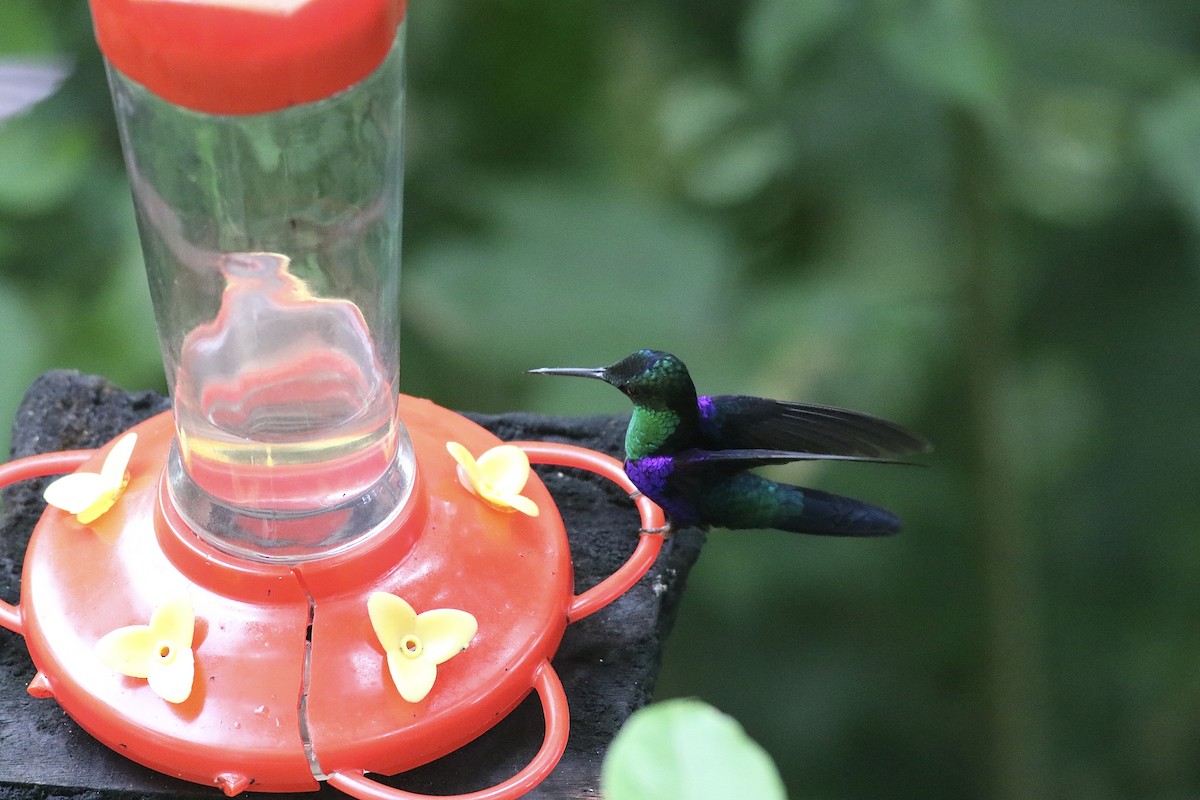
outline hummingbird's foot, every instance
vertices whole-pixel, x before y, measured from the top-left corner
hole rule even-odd
[[[669,521],[666,521],[663,526],[652,529],[643,528],[639,529],[639,534],[651,534],[662,535],[664,539],[669,537],[672,532],[672,529]],[[635,502],[646,495],[640,489],[636,489],[628,494],[629,499]]]

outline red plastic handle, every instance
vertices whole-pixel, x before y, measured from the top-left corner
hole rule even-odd
[[[96,452],[93,450],[75,450],[36,455],[12,461],[0,466],[0,488],[21,481],[50,475],[70,473],[76,470]],[[20,608],[0,599],[0,626],[18,633],[24,633]]]
[[[574,597],[568,609],[568,622],[575,622],[608,605],[634,585],[652,566],[663,544],[663,534],[667,529],[663,512],[655,503],[641,493],[624,472],[623,464],[618,460],[593,450],[566,444],[546,442],[513,442],[527,453],[532,463],[562,466],[584,469],[608,478],[627,492],[637,505],[641,519],[641,534],[637,547],[625,564],[597,585]]]
[[[566,696],[559,678],[548,660],[544,660],[534,672],[534,686],[542,701],[545,724],[545,735],[542,747],[527,766],[511,778],[490,788],[471,793],[449,796],[434,796],[417,794],[390,787],[366,777],[362,771],[335,772],[327,776],[327,783],[360,800],[516,800],[537,786],[556,766],[566,748],[569,731],[569,711]]]

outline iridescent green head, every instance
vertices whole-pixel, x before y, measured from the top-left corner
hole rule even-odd
[[[670,409],[680,407],[694,407],[696,402],[695,388],[685,365],[679,358],[668,352],[646,349],[636,351],[606,368],[550,368],[531,370],[531,372],[541,374],[569,375],[601,379],[622,391],[637,405],[657,409]]]
[[[684,363],[675,355],[663,351],[644,349],[635,352],[605,369],[604,380],[622,391],[636,404],[648,407],[670,407],[677,402],[695,405],[696,399],[695,387]]]

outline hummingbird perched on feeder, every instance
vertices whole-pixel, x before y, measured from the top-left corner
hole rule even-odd
[[[603,368],[541,368],[529,373],[588,377],[603,380],[623,392],[635,405],[625,436],[625,472],[636,487],[661,507],[673,525],[710,525],[734,529],[771,528],[808,534],[840,536],[880,536],[898,533],[901,521],[888,510],[861,501],[813,489],[776,482],[749,471],[754,467],[805,460],[830,460],[902,463],[897,456],[931,450],[926,439],[884,419],[845,409],[740,395],[698,396],[685,364],[672,353],[643,349]]]

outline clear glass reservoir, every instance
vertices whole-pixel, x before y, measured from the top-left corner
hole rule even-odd
[[[255,559],[300,561],[333,553],[379,531],[406,503],[415,469],[408,436],[397,415],[399,281],[404,81],[403,24],[388,55],[368,77],[329,97],[262,113],[214,115],[167,101],[110,65],[109,74],[138,220],[168,382],[174,402],[177,437],[167,468],[170,496],[181,516],[201,535],[226,551]]]

